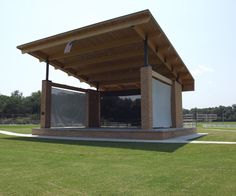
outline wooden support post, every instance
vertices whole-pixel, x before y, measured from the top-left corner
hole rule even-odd
[[[41,108],[40,123],[40,127],[43,128],[50,128],[51,122],[51,84],[52,82],[47,80],[43,80],[42,82],[42,86],[41,103]]]
[[[87,95],[87,103],[88,107],[87,112],[87,127],[100,127],[100,93],[97,91],[92,90],[88,90]]]
[[[150,66],[144,66],[146,67],[142,67],[140,71],[141,73],[141,123],[142,129],[148,130],[152,130],[153,124],[153,116],[152,107],[153,109],[152,100],[152,67]]]
[[[172,88],[171,102],[171,106],[172,110],[171,109],[172,115],[172,127],[175,128],[179,128],[183,127],[183,121],[182,104],[182,88],[180,84],[176,81],[173,81]]]

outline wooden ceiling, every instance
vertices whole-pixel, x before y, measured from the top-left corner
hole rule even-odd
[[[148,57],[149,63],[155,71],[173,80],[179,81],[182,85],[184,91],[194,90],[194,80],[191,74],[162,30],[148,9],[143,11],[120,17],[74,30],[32,42],[22,45],[16,47],[24,53],[27,53],[37,58],[41,61],[49,61],[50,65],[67,73],[77,78],[81,81],[85,82],[93,86],[99,86],[99,89],[104,91],[113,90],[118,90],[135,89],[140,88],[140,69],[144,64],[144,41],[146,34],[148,37]],[[72,47],[69,53],[64,53],[67,43],[72,41]]]

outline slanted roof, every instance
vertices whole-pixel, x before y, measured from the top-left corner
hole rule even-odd
[[[139,12],[98,23],[56,35],[21,45],[16,47],[24,53],[27,53],[37,58],[41,61],[45,61],[48,59],[49,63],[57,69],[59,69],[77,78],[82,81],[94,86],[99,85],[100,90],[112,90],[135,89],[140,88],[140,69],[144,64],[144,45],[143,41],[146,34],[148,37],[148,55],[149,63],[155,71],[173,80],[177,79],[182,85],[184,91],[194,90],[194,80],[191,74],[162,30],[148,9]],[[72,47],[69,53],[64,53],[66,45],[73,40]]]

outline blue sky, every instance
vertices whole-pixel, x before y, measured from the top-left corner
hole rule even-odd
[[[0,64],[0,94],[10,95],[13,91],[18,89],[26,96],[41,88],[41,80],[45,78],[45,65],[29,55],[22,55],[20,51],[15,46],[48,36],[63,32],[101,21],[127,14],[145,9],[149,9],[152,13],[175,48],[191,72],[195,79],[195,92],[183,92],[183,107],[188,108],[198,107],[198,108],[222,105],[231,105],[236,103],[236,41],[235,37],[236,33],[236,1],[232,0],[197,0],[193,1],[189,0],[124,0],[114,1],[104,0],[94,1],[88,0],[84,1],[76,0],[42,0],[38,1],[34,0],[0,0],[1,45],[0,50],[1,59]],[[85,87],[87,86],[59,71],[50,68],[50,79],[56,82]]]

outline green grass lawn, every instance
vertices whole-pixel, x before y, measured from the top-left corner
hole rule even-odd
[[[204,141],[223,141],[236,142],[236,130],[234,131],[228,130],[224,130],[218,129],[220,130],[204,129],[200,128],[199,130],[198,128],[198,132],[203,133],[208,133],[208,135],[200,138],[197,140]]]
[[[236,125],[236,122],[207,122],[207,124],[220,124],[231,125]],[[201,122],[199,123],[197,124],[199,125],[206,124],[205,122]]]
[[[25,125],[0,125],[0,130],[9,131],[19,133],[32,133],[32,128],[39,128],[39,125],[36,125],[29,124]]]
[[[185,145],[181,144],[154,144],[132,143],[91,142],[46,140],[31,138],[22,138],[0,135],[0,195],[111,195],[236,195],[236,145],[190,144]],[[10,127],[8,130],[25,133],[30,132],[32,127],[28,126],[24,127]],[[0,130],[6,129],[0,126]]]
[[[219,127],[215,128],[208,127],[210,128],[204,128],[202,125],[202,123],[199,123],[198,126],[197,131],[200,132],[208,133],[208,135],[204,137],[198,139],[198,140],[209,141],[229,141],[236,142],[236,128],[221,128]],[[226,125],[236,124],[236,122],[224,122],[225,125],[228,126]],[[221,122],[215,122],[211,124],[224,124]]]
[[[208,145],[190,144],[186,145],[172,144],[146,144],[124,143],[96,142],[59,141],[9,137],[0,135],[0,195],[174,195],[233,195],[236,191],[236,145]]]
[[[198,123],[197,127],[200,128],[208,129],[219,130],[225,130],[223,131],[230,130],[235,130],[236,132],[236,122],[211,122],[207,123]],[[207,125],[210,127],[205,127],[202,125]]]

